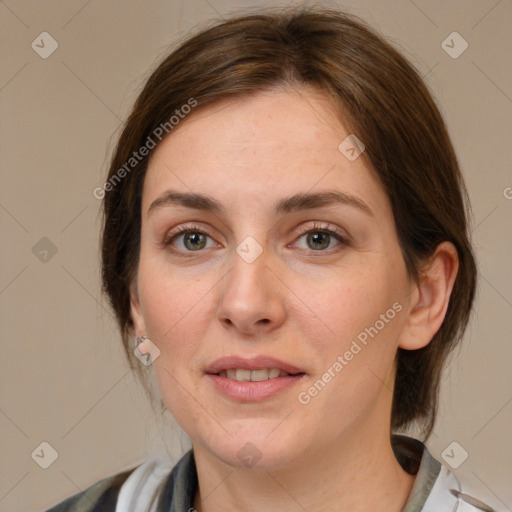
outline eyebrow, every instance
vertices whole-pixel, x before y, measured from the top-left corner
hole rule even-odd
[[[284,214],[304,210],[340,204],[353,207],[371,216],[374,216],[373,212],[365,202],[354,196],[342,192],[329,190],[315,193],[299,193],[289,197],[281,199],[274,204],[274,210],[276,214]],[[168,190],[161,196],[152,202],[148,210],[148,216],[155,210],[162,207],[179,206],[213,213],[221,215],[226,211],[222,204],[212,197],[197,193],[183,193],[172,190]]]

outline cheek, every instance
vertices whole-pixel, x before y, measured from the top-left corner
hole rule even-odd
[[[336,434],[344,423],[354,421],[369,413],[378,398],[393,387],[394,363],[399,335],[404,323],[403,293],[399,290],[402,285],[389,277],[378,280],[370,273],[366,274],[361,273],[358,279],[341,281],[321,298],[315,296],[311,297],[317,307],[315,314],[329,327],[326,335],[319,335],[320,330],[311,324],[303,335],[309,340],[312,357],[316,358],[315,374],[305,387],[299,390],[303,393],[299,399],[301,404],[307,403],[304,410],[324,419],[323,427],[326,433]]]
[[[308,296],[308,301],[314,309],[314,313],[326,328],[321,331],[328,335],[318,340],[320,346],[331,347],[336,350],[342,349],[344,345],[377,324],[377,328],[384,333],[382,322],[385,321],[385,329],[388,334],[397,333],[398,323],[392,321],[397,317],[396,310],[399,306],[393,309],[393,304],[402,300],[404,289],[399,269],[394,270],[383,264],[383,269],[368,265],[359,267],[357,274],[352,271],[342,272],[327,283],[321,288],[312,289]],[[383,314],[385,319],[380,319]]]
[[[310,340],[313,355],[319,362],[313,379],[312,400],[313,408],[318,408],[320,414],[333,420],[332,429],[338,428],[335,418],[346,415],[348,410],[357,416],[357,411],[367,410],[385,386],[389,389],[393,387],[394,364],[399,335],[404,325],[404,300],[406,292],[405,272],[400,265],[384,262],[380,264],[360,266],[358,274],[351,273],[341,276],[322,294],[317,289],[311,296],[311,304],[315,304],[315,313],[329,329],[321,329],[322,335],[310,324],[308,332],[304,332],[305,337]],[[337,414],[333,415],[329,411],[337,410]],[[322,391],[315,395],[317,389]],[[308,389],[302,389],[308,394]]]
[[[204,412],[191,397],[197,396],[194,375],[194,368],[199,372],[196,363],[203,347],[202,342],[205,338],[205,333],[214,312],[211,290],[213,285],[207,278],[199,280],[176,272],[171,273],[155,264],[149,264],[139,269],[140,283],[139,290],[147,335],[160,348],[160,355],[154,363],[154,370],[160,392],[169,411],[185,431],[192,432],[196,425],[204,420]]]
[[[200,278],[188,275],[186,271],[176,270],[171,271],[160,264],[148,262],[145,266],[142,262],[139,271],[139,291],[147,335],[158,345],[161,351],[169,356],[166,360],[170,362],[192,357],[202,336],[207,324],[211,320],[214,310],[212,298],[216,281],[211,277],[204,275]]]

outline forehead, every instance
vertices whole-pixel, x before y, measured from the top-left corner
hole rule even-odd
[[[254,95],[218,103],[193,113],[183,120],[155,150],[150,160],[144,187],[143,210],[147,211],[151,202],[168,188],[198,192],[216,196],[222,201],[232,202],[253,200],[263,204],[262,199],[267,197],[274,201],[285,195],[326,188],[339,190],[348,194],[370,197],[375,206],[386,207],[386,198],[374,174],[361,157],[351,161],[340,151],[339,146],[350,134],[342,122],[331,99],[315,89],[261,91]]]

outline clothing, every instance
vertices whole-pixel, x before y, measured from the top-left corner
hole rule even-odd
[[[99,481],[84,491],[71,497],[45,512],[193,512],[193,503],[198,483],[193,450],[189,450],[173,468],[168,459],[151,459],[134,468]],[[392,445],[395,456],[406,472],[417,475],[403,512],[495,512],[495,510],[472,496],[466,486],[461,484],[454,474],[433,457],[422,442],[413,438],[401,435],[392,434]]]

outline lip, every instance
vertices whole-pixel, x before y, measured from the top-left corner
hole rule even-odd
[[[238,402],[259,402],[266,400],[295,385],[305,377],[306,373],[298,367],[272,357],[260,355],[255,357],[245,358],[238,356],[229,356],[220,358],[215,361],[205,369],[205,375],[215,388],[218,391],[225,396]],[[281,376],[263,381],[246,381],[242,382],[217,375],[220,371],[234,368],[238,369],[255,370],[277,368],[291,374],[287,376]]]
[[[238,356],[228,356],[217,359],[205,369],[205,373],[212,375],[216,374],[223,370],[232,369],[260,370],[265,369],[277,368],[291,374],[305,373],[302,369],[285,362],[269,356],[260,355],[255,357],[245,358]]]

